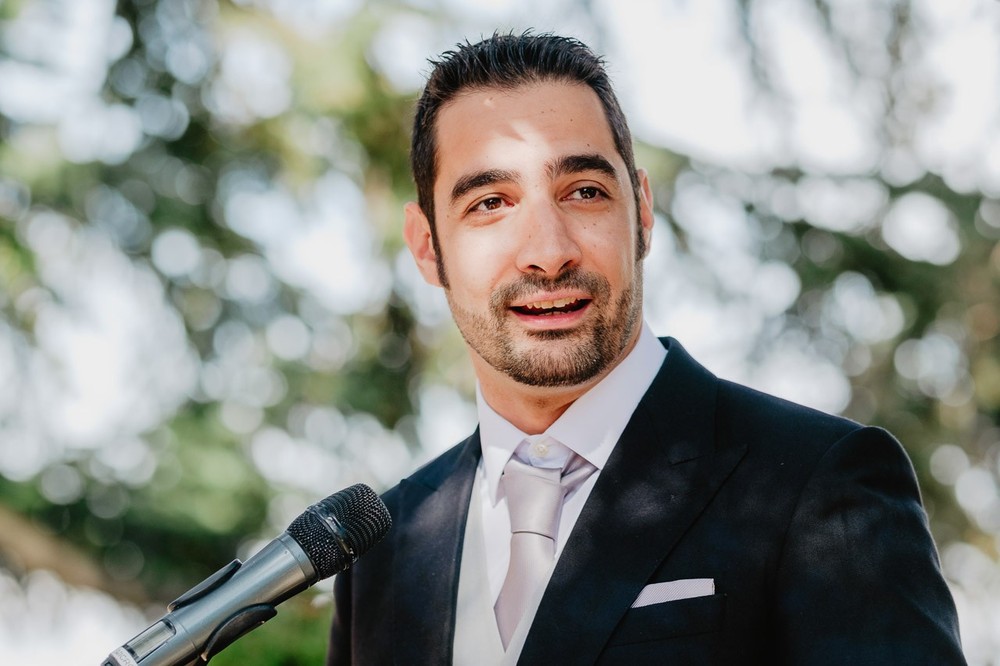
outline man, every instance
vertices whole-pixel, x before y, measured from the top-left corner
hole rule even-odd
[[[580,42],[551,35],[499,35],[443,55],[418,102],[411,158],[419,199],[405,208],[405,239],[425,280],[443,288],[477,374],[480,426],[474,434],[384,495],[395,526],[352,570],[338,576],[329,663],[722,664],[963,664],[953,603],[942,578],[910,462],[889,433],[800,407],[716,378],[692,359],[675,339],[656,340],[642,321],[642,265],[654,223],[648,175],[634,166],[630,134],[600,60]]]

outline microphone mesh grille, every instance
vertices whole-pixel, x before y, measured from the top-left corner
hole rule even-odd
[[[318,579],[323,579],[347,569],[364,553],[383,538],[391,526],[391,520],[388,510],[375,492],[366,484],[357,484],[338,492],[312,505],[290,524],[286,531],[301,547],[317,571]]]

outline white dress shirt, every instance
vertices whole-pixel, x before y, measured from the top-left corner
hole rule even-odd
[[[575,401],[544,433],[528,436],[498,414],[488,405],[477,386],[477,400],[482,456],[478,469],[479,504],[484,534],[491,604],[495,603],[507,572],[510,553],[510,522],[505,498],[499,486],[500,477],[509,458],[516,453],[523,461],[539,467],[561,467],[575,452],[597,469],[564,500],[556,540],[556,560],[560,554],[588,496],[639,402],[658,372],[666,355],[666,350],[643,321],[637,345],[604,379]],[[470,510],[477,509],[474,497]]]

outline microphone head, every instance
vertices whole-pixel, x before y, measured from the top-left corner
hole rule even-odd
[[[357,484],[338,492],[312,505],[292,522],[286,531],[301,547],[315,568],[319,579],[323,579],[347,569],[363,554],[383,538],[391,526],[391,519],[387,508],[375,492],[366,484]]]

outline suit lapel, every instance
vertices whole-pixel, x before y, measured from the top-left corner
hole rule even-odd
[[[715,435],[714,420],[717,379],[695,362],[675,340],[668,340],[668,356],[654,382],[636,410],[594,488],[556,566],[525,643],[520,663],[592,663],[647,581],[713,496],[745,453],[744,445],[719,448]]]
[[[401,510],[397,534],[401,535],[394,563],[394,618],[397,662],[406,663],[418,655],[422,664],[451,664],[452,658],[457,590],[462,547],[471,491],[480,454],[479,430],[456,448],[456,455],[446,456],[433,468],[427,468],[400,482]]]

